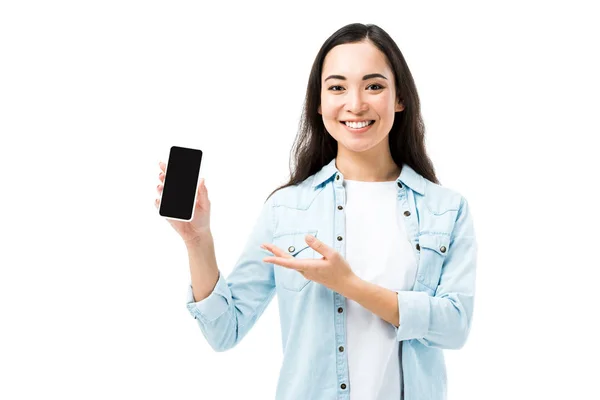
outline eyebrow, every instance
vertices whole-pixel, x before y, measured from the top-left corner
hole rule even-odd
[[[381,74],[377,73],[374,73],[370,74],[364,75],[362,79],[365,80],[371,79],[377,77],[379,77],[387,80],[387,78]],[[346,80],[346,77],[345,77],[341,75],[330,75],[323,81],[327,81],[329,79],[333,79]]]

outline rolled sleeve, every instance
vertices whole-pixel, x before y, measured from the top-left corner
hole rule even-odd
[[[395,327],[396,337],[398,341],[421,338],[425,336],[429,330],[430,312],[430,305],[429,296],[426,292],[406,291],[397,291],[399,314],[400,318],[399,323],[399,327]]]
[[[398,292],[398,304],[400,320],[396,332],[398,340],[405,340],[416,339],[426,346],[444,349],[459,349],[465,344],[470,330],[473,311],[478,244],[475,235],[474,225],[467,201],[463,196],[449,244],[449,250],[443,261],[439,282],[435,290],[424,290],[426,286],[420,285],[419,290]]]
[[[188,286],[187,307],[192,316],[205,322],[210,322],[215,320],[227,312],[231,303],[230,292],[227,288],[227,284],[220,271],[219,272],[219,276],[215,287],[208,297],[196,302],[194,298],[191,282]]]

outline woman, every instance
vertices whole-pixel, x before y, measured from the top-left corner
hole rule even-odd
[[[424,130],[417,91],[403,55],[387,33],[375,25],[351,24],[335,32],[322,46],[313,65],[308,82],[303,118],[295,148],[295,168],[288,183],[270,193],[245,247],[230,275],[225,279],[217,268],[209,221],[210,201],[202,178],[194,220],[187,222],[168,220],[187,244],[191,273],[188,307],[211,346],[217,351],[227,350],[239,343],[257,321],[276,293],[279,305],[284,356],[277,388],[277,399],[446,399],[446,375],[443,350],[462,348],[470,331],[473,303],[477,246],[472,219],[465,197],[440,185],[424,146]]]

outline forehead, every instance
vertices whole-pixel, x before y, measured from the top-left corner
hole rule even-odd
[[[333,74],[343,75],[349,79],[362,79],[362,76],[369,73],[382,73],[389,78],[391,71],[387,62],[387,58],[379,49],[369,42],[361,42],[357,43],[349,43],[336,46],[329,51],[324,60],[322,73],[323,77]]]

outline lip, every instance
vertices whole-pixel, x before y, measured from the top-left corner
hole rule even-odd
[[[340,121],[340,125],[341,124],[350,132],[355,134],[359,134],[363,133],[367,131],[374,125],[376,121],[369,125],[365,127],[359,129],[355,129],[347,126],[345,123],[345,122]],[[352,121],[347,120],[350,122]]]

